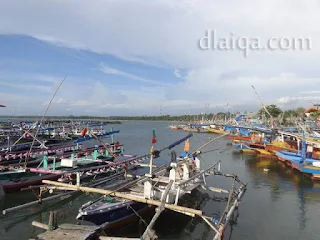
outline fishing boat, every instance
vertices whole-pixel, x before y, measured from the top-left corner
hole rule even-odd
[[[181,125],[171,125],[169,126],[171,130],[182,130],[188,125],[184,125],[180,124]]]
[[[148,209],[149,209],[148,205],[130,200],[119,198],[102,197],[102,198],[92,202],[91,201],[85,204],[79,209],[79,213],[77,219],[85,220],[93,223],[99,225],[100,225],[108,221],[108,225],[104,227],[106,231],[113,229],[114,227],[118,227],[126,225],[131,220],[135,218],[137,213],[140,214]],[[150,161],[149,165],[150,170],[149,174],[143,177],[138,181],[130,180],[135,184],[133,188],[131,183],[130,188],[122,188],[122,191],[127,194],[134,193],[132,192],[139,193],[137,192],[144,193],[144,196],[156,196],[156,192],[150,192],[152,191],[149,185],[150,181],[146,182],[149,178],[148,176],[155,178],[159,177],[164,178],[164,174],[167,173],[165,177],[166,179],[169,177],[167,169],[168,165],[163,165],[163,166],[154,168],[152,165],[153,157],[159,157],[152,154],[149,159]],[[184,140],[191,137],[193,135],[189,134],[188,136],[170,145],[170,149],[179,144]],[[163,189],[160,179],[158,184],[153,187],[156,189]],[[171,162],[175,162],[177,161],[175,153],[172,153],[172,157]],[[197,169],[200,170],[199,159],[197,159],[197,165]],[[159,151],[160,152],[166,149],[165,147],[164,149]],[[185,179],[187,173],[185,173]],[[180,165],[183,161],[179,163]],[[181,195],[183,192],[181,190]]]
[[[53,162],[53,164],[48,164],[48,159],[45,155],[43,160],[38,167],[32,168],[33,167],[23,168],[23,167],[10,170],[10,168],[4,169],[0,172],[0,184],[6,192],[12,192],[27,187],[40,184],[42,180],[58,180],[62,182],[69,182],[72,178],[75,172],[80,172],[80,179],[86,179],[100,177],[122,170],[124,166],[129,169],[135,167],[135,161],[130,161],[135,155],[129,155],[117,156],[118,162],[113,162],[113,156],[104,156],[104,160],[98,157],[102,155],[95,154],[97,158],[90,158],[86,157],[78,158],[74,157],[62,159],[60,163]]]
[[[151,148],[149,167],[149,172],[142,176],[115,190],[111,189],[82,187],[79,183],[76,185],[65,184],[51,181],[43,181],[43,183],[53,186],[57,186],[61,189],[100,193],[105,196],[96,201],[87,203],[80,208],[77,218],[91,221],[96,224],[102,223],[107,229],[116,226],[127,220],[134,215],[139,216],[140,212],[149,204],[159,207],[141,238],[145,239],[149,236],[154,236],[152,228],[156,220],[164,209],[169,209],[192,217],[197,216],[201,217],[215,232],[215,240],[221,239],[223,233],[239,203],[246,189],[246,185],[242,183],[236,175],[221,173],[221,160],[203,170],[200,169],[200,160],[198,157],[201,149],[214,140],[211,140],[197,150],[191,152],[185,147],[190,145],[186,140],[184,153],[177,156],[176,151],[171,151],[171,159],[169,164],[166,164],[164,168],[159,170],[153,164],[153,158],[157,157],[162,150],[171,149],[174,145],[156,151]],[[178,205],[180,199],[187,194],[191,193],[200,186],[205,190],[217,193],[230,195],[227,205],[219,220],[214,216],[207,216],[200,210],[184,207]],[[205,179],[210,176],[223,176],[233,179],[233,185],[230,191],[219,188],[213,188],[208,186]],[[176,145],[187,139],[185,138],[173,144]]]
[[[320,159],[310,158],[305,158],[304,159],[303,154],[294,153],[285,151],[276,151],[276,154],[279,159],[280,160],[284,162],[289,166],[301,172],[302,173],[309,175],[312,179],[316,180],[320,180]]]
[[[255,148],[261,147],[261,149],[264,149],[264,146],[263,148],[259,145],[249,142],[245,142],[237,140],[234,140],[232,143],[232,147],[233,145],[234,149],[241,151],[239,152],[250,153],[256,153]]]
[[[241,141],[250,141],[251,139],[250,135],[249,137],[241,135],[235,134],[230,134],[226,136],[226,138],[234,141],[234,140]]]
[[[191,124],[187,125],[187,126],[183,128],[183,130],[189,132],[206,133],[210,133],[209,128],[209,124]]]
[[[309,137],[307,141],[304,133],[301,141],[298,137],[297,139],[298,151],[296,152],[282,151],[276,151],[276,154],[279,160],[284,162],[289,166],[305,174],[309,175],[312,179],[316,180],[320,180],[320,160],[319,155],[320,149],[320,145],[318,141],[310,141]],[[301,145],[301,151],[299,150]]]
[[[38,138],[37,140],[32,148],[31,152],[29,153],[32,142],[31,142],[20,147],[20,145],[13,145],[9,147],[3,149],[0,153],[0,164],[5,165],[11,164],[20,163],[25,160],[26,156],[29,156],[28,160],[29,166],[32,164],[37,162],[36,158],[41,156],[45,153],[49,154],[47,155],[61,154],[65,153],[71,155],[71,152],[81,150],[82,145],[78,143],[82,143],[96,138],[92,136],[87,136],[89,137],[78,138],[70,144],[65,145],[55,144],[47,145],[46,142],[41,143],[41,142]],[[94,135],[99,138],[111,136],[111,140],[113,147],[114,152],[118,151],[121,152],[122,147],[118,142],[114,142],[114,134],[118,133],[121,131],[110,129],[112,130],[103,134]],[[97,146],[90,148],[86,148],[87,151],[94,150],[98,148],[105,147],[101,145],[97,147]]]
[[[255,153],[259,156],[276,157],[275,152],[285,150],[291,152],[297,152],[296,143],[292,143],[291,138],[290,138],[293,134],[280,131],[271,130],[267,129],[259,129],[255,128],[255,130],[251,129],[250,132],[250,140],[248,141],[234,140],[233,143],[234,148],[243,152]]]
[[[211,133],[222,134],[223,134],[231,132],[229,130],[225,130],[224,126],[222,125],[212,125],[212,124],[207,128]]]
[[[246,141],[250,141],[252,137],[251,135],[251,131],[250,129],[233,126],[226,126],[223,128],[231,133],[227,135],[226,138],[232,140]]]
[[[22,161],[23,165],[18,164],[11,166],[2,166],[0,169],[0,184],[6,192],[13,192],[25,187],[40,184],[42,180],[57,180],[64,176],[63,180],[70,178],[70,168],[73,168],[72,172],[82,170],[83,173],[86,169],[86,173],[81,177],[83,178],[91,176],[91,177],[110,173],[110,163],[115,157],[120,161],[115,154],[123,153],[123,147],[118,144],[107,145],[101,141],[102,140],[92,133],[93,136],[77,140],[74,142],[82,142],[96,138],[100,140],[103,146],[98,146],[88,149],[78,148],[78,143],[76,148],[68,147],[62,148],[63,152],[57,150],[52,156],[48,156],[50,152],[43,150],[43,152],[32,153],[31,156],[34,159],[38,153],[43,155],[42,159],[37,167],[28,167],[29,151]],[[112,141],[113,139],[113,134],[119,131],[111,131]],[[34,164],[39,160],[30,161]],[[87,169],[91,167],[95,169]]]

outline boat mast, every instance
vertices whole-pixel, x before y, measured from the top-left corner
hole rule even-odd
[[[261,98],[258,94],[254,86],[255,85],[251,85],[260,102],[262,106],[266,112],[270,117],[271,123],[271,128],[275,127],[273,126],[274,122],[273,124],[273,118],[269,111],[268,111]]]
[[[28,151],[25,159],[24,166],[26,168],[28,161],[28,159],[30,155],[34,144],[38,134],[43,121],[50,107],[53,100],[57,93],[64,81],[65,81],[66,77],[64,77],[58,86],[51,99],[42,117],[38,126],[35,134],[31,145],[29,151]]]

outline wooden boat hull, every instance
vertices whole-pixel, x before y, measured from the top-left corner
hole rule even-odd
[[[212,129],[208,128],[208,131],[212,133],[220,134],[224,134],[229,132],[227,131],[226,131],[219,129]]]
[[[241,151],[239,152],[248,153],[255,153],[255,151],[251,149],[245,144],[239,141],[234,141],[232,144],[235,149]]]
[[[293,148],[288,144],[285,142],[275,142],[267,144],[266,144],[265,148],[266,150],[275,154],[276,151],[282,151],[297,152],[297,149]]]
[[[277,142],[263,145],[265,144],[247,142],[243,142],[238,140],[234,140],[233,146],[237,149],[248,153],[255,153],[259,156],[268,157],[272,157],[277,158],[275,152],[278,151],[288,150],[292,152],[296,151],[295,149],[289,148],[286,144],[286,143],[281,144]]]
[[[320,174],[313,174],[312,177],[312,179],[316,181],[320,181]]]
[[[250,141],[251,139],[250,137],[235,135],[228,135],[225,137],[232,140],[245,141]]]
[[[191,132],[205,133],[209,133],[211,132],[207,129],[199,128],[184,128],[184,131]]]
[[[274,154],[264,149],[254,149],[260,157],[261,156],[274,157],[272,156],[276,157]]]
[[[17,176],[14,177],[10,176],[12,177],[6,179],[2,176],[0,180],[0,186],[2,186],[3,190],[8,193],[9,192],[19,191],[21,188],[25,188],[33,185],[37,185],[42,184],[42,180],[58,180],[61,175],[50,174],[46,174],[40,175],[40,174],[25,172],[23,172],[19,174],[13,174]]]
[[[183,130],[183,128],[181,127],[170,126],[170,129],[173,130]]]
[[[112,209],[111,208],[111,207],[103,209],[99,209],[95,210],[94,207],[100,207],[98,206],[91,206],[92,209],[89,208],[85,214],[78,215],[77,218],[83,220],[91,222],[97,225],[100,225],[105,223],[108,222],[108,225],[107,225],[105,230],[111,230],[115,227],[117,227],[125,225],[136,216],[135,212],[140,213],[148,209],[148,205],[143,203],[135,202],[131,202],[129,203],[125,203],[116,208]],[[100,202],[95,203],[99,204]],[[133,207],[134,211],[132,209]]]
[[[316,180],[320,180],[319,175],[320,177],[320,167],[318,166],[314,166],[314,163],[319,163],[320,161],[320,160],[316,159],[306,158],[303,162],[303,160],[302,156],[295,153],[284,151],[277,151],[276,154],[279,159],[280,160],[284,162],[289,166],[301,172],[302,173],[309,175],[312,179]]]

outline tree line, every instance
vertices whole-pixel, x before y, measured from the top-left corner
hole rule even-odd
[[[48,116],[47,119],[70,119],[93,120],[107,120],[114,121],[129,120],[164,121],[175,121],[194,122],[202,120],[212,120],[221,121],[235,118],[239,113],[223,112],[216,113],[200,114],[173,116],[173,115],[147,116],[148,115],[138,116],[75,116],[72,115],[68,116]],[[305,114],[305,110],[302,106],[295,109],[287,110],[282,110],[276,105],[272,104],[260,109],[257,113],[252,113],[244,112],[244,114],[249,114],[252,118],[256,118],[267,121],[271,119],[270,114],[273,119],[281,123],[294,123],[298,119],[302,119],[306,118]],[[40,117],[34,116],[1,116],[4,118],[38,118]],[[310,119],[314,120],[320,117],[320,108],[319,111],[310,114]]]
[[[260,119],[264,118],[269,119],[272,117],[274,120],[278,120],[281,123],[293,123],[297,120],[305,120],[308,118],[307,117],[305,113],[306,109],[302,107],[299,107],[295,109],[286,110],[282,110],[277,106],[273,104],[260,109],[257,114]],[[315,120],[320,117],[320,108],[319,111],[315,111],[310,113],[309,119],[311,120]]]

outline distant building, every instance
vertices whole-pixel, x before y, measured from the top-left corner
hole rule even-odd
[[[316,107],[311,107],[305,110],[305,114],[308,118],[312,112],[320,112],[320,110],[319,106],[314,106]]]

